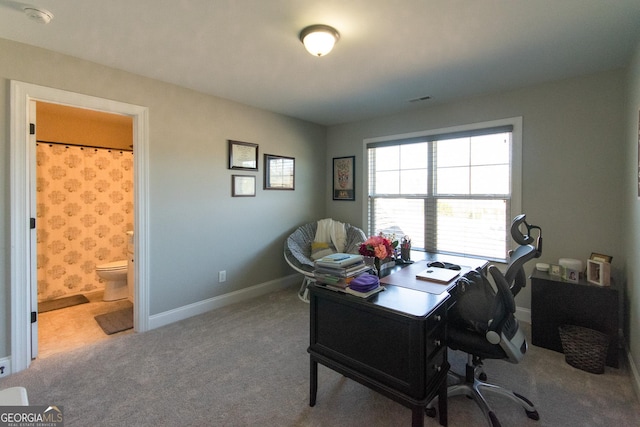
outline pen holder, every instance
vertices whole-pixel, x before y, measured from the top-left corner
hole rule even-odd
[[[406,242],[408,243],[403,243],[401,247],[401,259],[404,261],[409,261],[410,259],[410,253],[411,247],[410,242]]]

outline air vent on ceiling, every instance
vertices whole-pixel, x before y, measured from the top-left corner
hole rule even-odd
[[[418,102],[425,101],[431,99],[431,96],[424,96],[422,97],[421,97],[409,100],[409,102],[413,103]]]

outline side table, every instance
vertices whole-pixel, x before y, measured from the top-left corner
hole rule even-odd
[[[606,365],[616,368],[619,366],[619,344],[618,335],[619,321],[618,290],[613,286],[600,286],[592,284],[581,278],[578,283],[565,282],[559,277],[550,275],[546,272],[535,270],[531,276],[532,295],[531,304],[532,336],[532,344],[562,353],[562,347],[558,327],[568,324],[589,328],[606,334],[610,339],[606,361]]]

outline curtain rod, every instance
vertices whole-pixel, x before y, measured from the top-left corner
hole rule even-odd
[[[133,152],[133,149],[113,148],[87,145],[68,143],[52,141],[36,140],[37,143],[39,143],[61,145],[71,146],[83,148],[104,149],[108,150],[121,151]]]

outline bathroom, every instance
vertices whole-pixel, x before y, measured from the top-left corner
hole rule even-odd
[[[133,185],[133,122],[131,117],[42,102],[36,102],[36,211],[38,310],[38,357],[43,357],[131,331],[130,327],[120,325],[122,332],[105,329],[104,325],[113,327],[112,315],[123,312],[117,322],[133,323],[133,280],[127,281],[132,261],[134,210]]]

